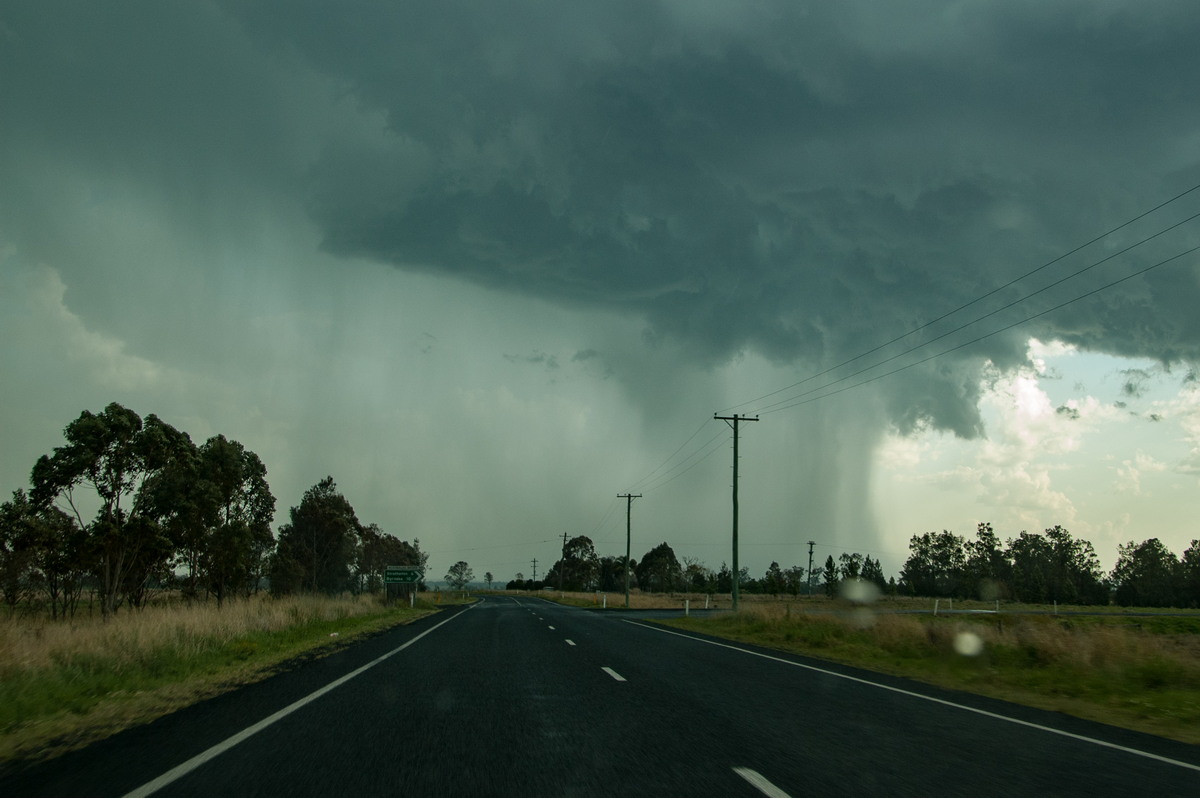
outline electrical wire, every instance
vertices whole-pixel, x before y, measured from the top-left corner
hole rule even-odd
[[[1055,258],[964,304],[873,348],[790,385],[770,392],[759,397],[736,404],[719,412],[727,412],[747,405],[751,405],[770,397],[800,386],[877,352],[960,312],[1069,257],[1200,189],[1199,183],[1148,210],[1070,250]],[[1137,246],[1197,217],[1195,215],[1134,245]]]
[[[1134,278],[1200,250],[1200,246],[1196,246],[1118,279],[1064,302],[942,351],[884,373],[822,395],[806,399],[800,397],[823,390],[842,380],[812,389],[788,400],[789,404],[777,403],[781,406],[761,412],[765,414],[777,412],[833,396],[928,362],[937,358],[966,347],[1056,311]]]
[[[977,318],[889,357],[820,386],[760,408],[759,412],[770,412],[770,409],[839,383],[896,360],[913,352],[924,348],[1026,301],[1044,292],[1080,275],[1188,222],[1200,217],[1200,212],[1141,241],[1078,270],[1020,298],[1016,299]]]

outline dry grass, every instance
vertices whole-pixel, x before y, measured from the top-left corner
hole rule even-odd
[[[379,612],[379,603],[367,599],[298,596],[279,599],[262,597],[244,601],[229,602],[219,609],[214,602],[185,605],[150,607],[142,611],[124,611],[106,623],[98,617],[67,622],[16,619],[0,622],[0,674],[51,668],[64,660],[81,654],[104,659],[117,668],[142,660],[148,652],[171,648],[185,656],[196,655],[216,645],[226,644],[254,633],[278,631],[312,620],[335,620]]]
[[[671,625],[907,677],[1195,743],[1200,739],[1200,620],[1175,618],[1141,619],[1138,625],[1118,616],[1067,619],[1050,616],[972,615],[942,616],[877,613],[861,607],[831,613],[829,605],[811,614],[794,605],[747,604],[740,613],[668,621]]]
[[[153,607],[119,614],[107,623],[98,618],[63,622],[23,619],[0,621],[0,762],[15,758],[44,758],[87,743],[268,675],[282,662],[310,650],[330,650],[358,635],[412,620],[432,611],[428,601],[418,601],[425,608],[385,607],[375,598],[298,596],[279,599],[264,597],[224,604],[220,609],[213,603]]]

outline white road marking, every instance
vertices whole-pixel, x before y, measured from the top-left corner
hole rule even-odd
[[[743,767],[736,767],[732,770],[744,779],[762,793],[770,798],[791,798],[788,794],[777,787],[756,771],[752,769]]]
[[[478,605],[471,605],[468,609],[449,617],[416,636],[402,645],[330,683],[195,756],[147,783],[126,794],[125,798],[140,798],[150,795],[175,781],[228,750],[322,696],[409,647],[438,628]]]
[[[551,630],[555,630],[555,627],[553,626],[549,626],[547,627]]]
[[[619,682],[623,682],[627,681],[626,679],[612,669],[604,665],[601,669],[615,680]]]
[[[569,639],[566,639],[566,643],[571,646],[576,646],[575,642]]]
[[[624,622],[667,634],[686,638],[695,642],[721,647],[815,672],[969,712],[991,718],[1084,742],[1199,772],[1200,766],[1098,739],[1085,736],[1011,717],[861,678],[777,657],[727,644],[695,637],[656,626],[622,618]]]

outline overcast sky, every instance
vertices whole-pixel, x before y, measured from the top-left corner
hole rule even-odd
[[[25,487],[35,458],[61,444],[66,423],[113,401],[176,425],[198,442],[222,432],[263,457],[282,521],[306,488],[331,474],[361,518],[429,550],[434,579],[460,558],[504,581],[553,562],[563,533],[590,535],[600,554],[624,554],[625,491],[645,494],[633,504],[633,556],[663,542],[713,568],[730,559],[731,431],[712,414],[759,414],[741,439],[741,561],[758,577],[773,559],[785,567],[848,550],[874,554],[895,575],[912,535],[991,521],[1003,539],[1059,523],[1092,542],[1108,570],[1121,542],[1159,537],[1179,555],[1200,532],[1199,256],[1200,170],[1200,7],[1193,0],[902,2],[391,2],[0,2],[0,491]]]

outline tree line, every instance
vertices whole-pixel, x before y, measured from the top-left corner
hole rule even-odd
[[[29,490],[18,489],[0,508],[0,597],[8,607],[45,605],[54,618],[74,615],[86,593],[107,617],[123,606],[142,607],[154,589],[176,588],[187,598],[248,596],[269,586],[271,593],[373,591],[381,589],[385,565],[427,565],[417,538],[411,544],[359,519],[330,476],[308,489],[275,536],[270,528],[275,506],[261,458],[238,442],[217,434],[200,444],[152,414],[145,418],[114,402],[97,415],[86,410],[64,429],[65,444],[40,457],[32,467]],[[772,562],[760,579],[741,568],[738,584],[741,592],[796,595],[821,590],[832,597],[845,579],[873,582],[885,593],[919,596],[1158,607],[1200,607],[1200,540],[1178,557],[1156,538],[1120,545],[1115,569],[1105,574],[1091,544],[1057,525],[1040,534],[1025,532],[1002,542],[989,523],[980,523],[972,541],[946,530],[913,536],[898,579],[885,577],[879,561],[866,554],[843,553],[812,572]],[[680,560],[665,540],[629,564],[630,586],[649,592],[730,593],[733,576],[724,562],[716,571],[689,556]],[[590,537],[569,538],[559,558],[541,580],[526,580],[521,573],[506,585],[509,589],[624,590],[625,556],[599,556]],[[458,562],[445,577],[453,585],[468,585],[473,575],[465,562]]]
[[[901,591],[907,594],[934,597],[1008,599],[1028,603],[1064,603],[1156,607],[1200,607],[1200,540],[1193,540],[1180,558],[1156,538],[1119,545],[1116,566],[1105,574],[1090,542],[1076,538],[1060,524],[1046,529],[1041,535],[1024,531],[1002,543],[990,523],[979,523],[974,541],[946,530],[911,537],[910,554],[901,572]]]
[[[186,434],[152,414],[146,417],[113,402],[98,415],[86,410],[64,429],[65,444],[38,459],[31,470],[29,490],[19,489],[0,508],[0,597],[12,612],[20,605],[48,607],[52,618],[74,616],[85,593],[92,596],[105,618],[124,606],[142,607],[154,589],[178,588],[188,599],[212,596],[219,604],[232,596],[248,596],[268,585],[273,593],[377,590],[381,586],[385,564],[425,565],[426,558],[415,539],[410,545],[372,524],[363,525],[330,476],[308,490],[275,537],[270,528],[276,503],[266,479],[267,469],[258,456],[238,442],[217,434],[198,446]]]
[[[873,583],[883,594],[1046,603],[1164,607],[1200,607],[1200,541],[1195,540],[1179,558],[1156,538],[1118,546],[1118,560],[1112,572],[1104,573],[1092,545],[1057,524],[1040,534],[1025,532],[1001,542],[990,523],[980,523],[973,541],[945,530],[913,536],[899,578],[885,576],[880,560],[857,552],[828,556],[823,566],[808,574],[803,566],[782,567],[773,560],[761,578],[754,578],[747,568],[740,569],[739,592],[779,595],[818,592],[835,597],[843,581],[852,580]],[[519,572],[506,589],[535,590],[547,587],[564,590],[618,592],[625,588],[625,556],[599,556],[589,537],[579,536],[568,540],[560,557],[541,580],[527,580]],[[729,593],[732,588],[731,572],[724,562],[716,571],[689,557],[680,560],[665,541],[629,563],[630,586],[649,592]]]

